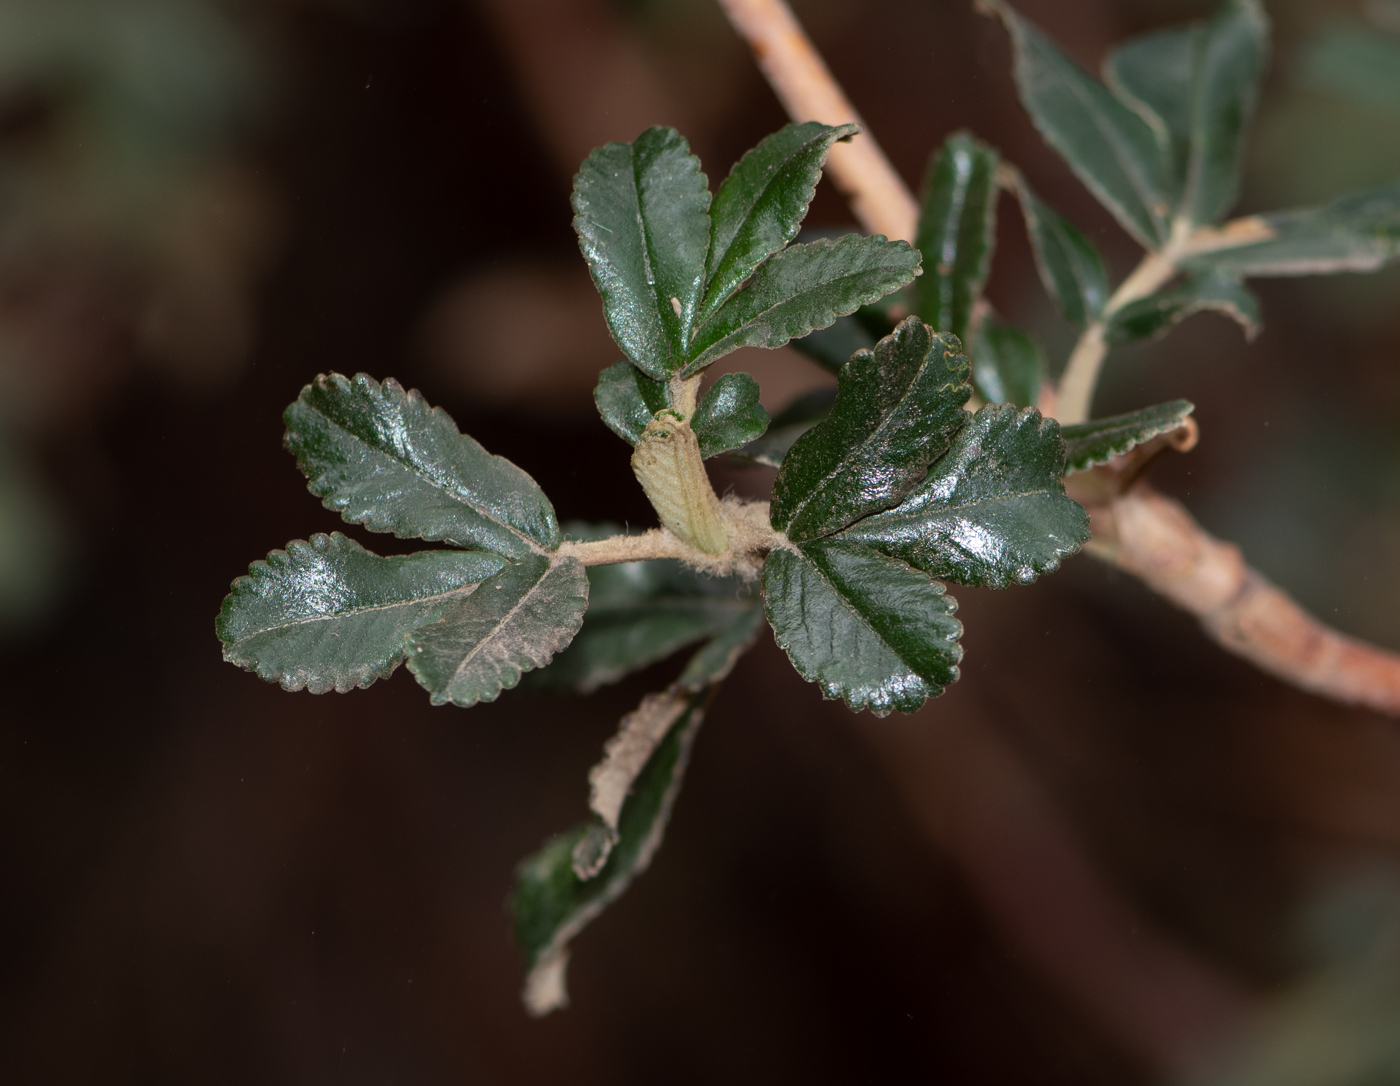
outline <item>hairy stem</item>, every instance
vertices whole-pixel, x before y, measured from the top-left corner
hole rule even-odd
[[[784,0],[718,0],[729,20],[749,45],[759,65],[788,114],[797,122],[817,121],[830,125],[862,122],[840,85],[836,82]],[[848,200],[859,221],[868,230],[896,240],[914,241],[919,206],[868,130],[846,143],[833,146],[825,169]]]
[[[1283,680],[1322,696],[1400,716],[1400,655],[1354,640],[1316,621],[1241,560],[1237,549],[1208,535],[1179,504],[1156,496],[1139,486],[1123,497],[1091,511],[1096,537],[1089,550],[1135,575],[1177,605],[1200,618],[1207,632],[1221,645]],[[749,41],[767,78],[784,105],[819,99],[846,102],[819,57],[804,66],[775,59],[816,53],[781,0],[719,0],[737,30]],[[916,214],[913,196],[901,185],[898,197],[889,197],[889,176],[897,177],[880,155],[881,170],[847,159],[842,185],[852,191],[851,207],[867,230]],[[1202,237],[1201,232],[1184,243],[1181,251],[1199,251],[1202,246],[1229,247],[1268,236],[1268,226],[1255,220],[1240,220]],[[1240,572],[1232,590],[1215,596],[1185,589],[1214,581],[1225,567],[1202,556],[1232,553]],[[1122,510],[1130,513],[1124,524],[1107,524]],[[789,107],[793,119],[812,119],[812,114]],[[1120,288],[1115,298],[1142,272],[1147,275],[1140,267]],[[912,217],[909,232],[889,235],[912,238]],[[784,27],[781,39],[772,29]],[[828,121],[848,120],[833,114]],[[825,80],[829,87],[810,86]]]

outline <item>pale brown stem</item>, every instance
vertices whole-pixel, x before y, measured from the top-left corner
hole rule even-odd
[[[1335,700],[1400,716],[1400,656],[1341,634],[1306,614],[1288,596],[1242,562],[1238,549],[1207,534],[1180,505],[1139,486],[1104,506],[1091,510],[1097,537],[1088,549],[1110,560],[1198,618],[1217,643],[1288,683]],[[788,9],[780,0],[719,0],[733,23],[750,43],[767,78],[794,119],[849,120],[854,113],[813,114],[816,103],[849,104]],[[894,237],[912,238],[917,204],[872,141],[876,159],[847,157],[841,183],[861,224]],[[1253,239],[1258,230],[1226,227],[1217,232],[1223,247]],[[1140,273],[1143,282],[1156,276],[1141,268],[1115,294],[1116,300]],[[874,225],[895,222],[906,224],[901,231]],[[1205,244],[1196,238],[1187,247]]]
[[[827,124],[863,123],[784,0],[718,0],[732,24],[747,41],[759,65],[789,115],[797,122],[818,121]],[[835,145],[829,154],[826,171],[847,198],[858,220],[870,232],[913,242],[919,211],[915,200],[870,133],[865,130],[848,143]]]

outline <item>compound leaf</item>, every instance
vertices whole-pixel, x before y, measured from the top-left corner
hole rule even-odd
[[[1037,197],[1022,178],[1018,181],[1017,190],[1039,274],[1047,292],[1068,321],[1081,329],[1098,317],[1108,297],[1107,274],[1101,257],[1095,248],[1079,230]]]
[[[1243,327],[1249,340],[1259,331],[1260,313],[1257,299],[1237,277],[1217,271],[1193,274],[1177,286],[1134,302],[1116,311],[1108,322],[1108,339],[1119,342],[1162,335],[1188,316],[1201,311],[1216,311],[1229,316]]]
[[[706,290],[700,321],[712,314],[765,260],[792,241],[814,195],[826,156],[834,142],[854,136],[860,129],[855,125],[829,126],[814,122],[791,124],[769,136],[744,155],[718,189],[711,211],[711,234],[706,273]]]
[[[1194,410],[1194,405],[1187,400],[1175,400],[1128,413],[1063,427],[1060,432],[1067,445],[1065,474],[1071,474],[1104,464],[1153,438],[1180,428]]]
[[[995,241],[998,152],[964,132],[953,133],[930,161],[915,244],[924,257],[924,272],[912,287],[913,312],[934,329],[966,339],[974,303],[981,295],[989,273]]]
[[[649,377],[626,359],[601,371],[594,393],[595,403],[604,422],[617,435],[635,446],[655,414],[670,405],[669,384]]]
[[[556,560],[533,554],[507,566],[431,624],[417,629],[409,639],[408,668],[431,694],[433,705],[451,703],[464,707],[495,699],[502,689],[513,689],[524,672],[543,666],[575,636],[582,622],[588,595],[588,581],[583,565],[574,557]]]
[[[919,273],[920,253],[902,241],[891,242],[881,235],[844,237],[791,245],[769,258],[696,332],[691,345],[691,358],[681,375],[695,374],[722,356],[744,346],[772,348],[831,324],[835,320],[904,286]]]
[[[839,374],[837,398],[827,419],[799,437],[784,459],[774,484],[771,521],[794,541],[810,540],[837,530],[867,514],[894,505],[919,481],[930,463],[945,452],[952,435],[968,418],[963,408],[972,390],[967,382],[968,364],[956,339],[937,334],[916,317],[910,317],[871,351],[858,352]]]
[[[1179,215],[1193,226],[1215,222],[1227,212],[1237,198],[1247,130],[1253,116],[1267,53],[1269,24],[1259,0],[1226,0],[1200,34],[1192,88],[1189,153]]]
[[[318,376],[285,411],[286,441],[314,493],[347,521],[404,538],[441,540],[463,548],[486,549],[512,558],[558,547],[558,526],[553,507],[533,479],[509,461],[488,453],[478,442],[459,432],[451,417],[439,408],[431,408],[417,390],[406,391],[392,378],[380,384],[362,373],[351,379],[334,374]]]
[[[762,580],[765,609],[776,638],[804,679],[818,683],[826,698],[842,698],[853,711],[869,708],[880,717],[895,709],[911,713],[959,677],[961,624],[952,616],[957,606],[941,584],[901,561],[859,545],[825,540],[771,552],[765,563]]]
[[[405,639],[414,629],[435,620],[507,563],[494,553],[442,550],[389,558],[377,556],[338,532],[294,541],[251,565],[249,574],[235,581],[216,621],[216,631],[224,646],[224,659],[294,692],[304,688],[315,694],[366,687],[378,679],[387,678],[406,656]]]
[[[978,334],[972,362],[972,376],[977,392],[988,402],[1032,406],[1038,399],[1046,365],[1044,356],[1039,346],[1028,334],[989,318],[984,320]]]
[[[682,781],[694,737],[701,721],[704,692],[692,696],[635,779],[620,812],[611,848],[601,868],[592,878],[582,879],[575,869],[575,855],[580,845],[604,827],[592,820],[548,841],[541,850],[521,863],[516,872],[516,888],[510,907],[514,919],[516,939],[526,955],[529,969],[523,997],[527,1010],[538,1016],[567,1005],[566,973],[570,942],[646,869],[659,848]]]
[[[619,347],[638,368],[655,379],[666,379],[682,367],[703,294],[710,228],[708,183],[685,139],[673,129],[652,127],[631,143],[610,143],[593,151],[576,174],[573,191],[574,227],[603,302],[607,322]]]
[[[1015,77],[1021,99],[1038,130],[1096,197],[1143,246],[1154,250],[1168,240],[1171,187],[1168,165],[1151,127],[1132,109],[1071,61],[1037,28],[1001,0],[982,0],[1008,27],[1015,54]]]
[[[953,440],[952,447],[929,471],[927,479],[898,507],[860,520],[834,539],[866,544],[910,563],[932,576],[976,586],[1000,587],[1033,581],[1037,575],[1056,569],[1062,558],[1077,551],[1089,536],[1088,518],[1083,508],[1065,495],[1062,479],[1066,450],[1055,419],[1045,419],[1033,408],[1018,410],[1010,405],[987,405]]]
[[[769,425],[769,414],[759,401],[760,389],[756,380],[747,373],[723,374],[701,398],[691,420],[699,445],[702,458],[706,459],[737,448],[761,437]]]
[[[1400,257],[1400,180],[1388,185],[1342,197],[1321,208],[1278,212],[1229,223],[1221,232],[1221,247],[1183,258],[1182,266],[1197,269],[1213,269],[1236,276],[1288,276],[1373,271]],[[1244,243],[1230,245],[1235,238]]]

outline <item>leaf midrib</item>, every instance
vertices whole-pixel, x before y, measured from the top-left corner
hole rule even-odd
[[[558,564],[551,562],[536,581],[525,591],[511,608],[494,625],[488,635],[480,639],[463,657],[453,672],[451,679],[444,686],[444,692],[449,692],[458,681],[469,664],[485,646],[499,635],[499,631],[509,623],[532,595],[556,569],[560,568]]]
[[[485,581],[479,581],[451,591],[389,603],[354,608],[344,611],[285,622],[263,628],[254,633],[238,639],[234,644],[238,645],[259,636],[301,626],[306,626],[338,619],[357,617],[367,614],[420,604],[428,604],[459,597],[467,597]]]

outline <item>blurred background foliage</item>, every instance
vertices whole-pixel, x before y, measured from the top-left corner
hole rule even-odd
[[[784,118],[710,0],[0,0],[0,845],[5,891],[0,897],[0,1079],[16,1082],[829,1082],[1314,1084],[1400,1083],[1400,731],[1395,722],[1319,702],[1225,657],[1141,587],[1081,557],[1028,593],[967,592],[968,659],[963,682],[913,718],[855,719],[799,681],[769,642],[747,659],[711,709],[667,843],[652,871],[579,942],[571,969],[574,1008],[539,1023],[519,1011],[520,968],[502,906],[516,861],[586,809],[585,773],[620,714],[670,673],[667,664],[584,702],[527,693],[467,713],[431,709],[404,675],[351,698],[288,696],[220,663],[212,614],[246,557],[341,523],[311,500],[280,445],[280,409],[322,370],[400,376],[539,479],[564,517],[651,523],[622,446],[596,419],[588,392],[615,353],[569,227],[568,178],[590,147],[666,122],[685,132],[713,175]],[[1110,361],[1101,414],[1184,395],[1197,403],[1203,444],[1155,469],[1155,479],[1327,621],[1400,650],[1400,273],[1260,283],[1267,329],[1255,345],[1212,315]],[[1015,101],[1004,35],[961,0],[797,0],[794,6],[905,178],[917,183],[930,150],[960,126],[995,144],[1126,273],[1136,250],[1039,140]],[[1400,6],[1393,0],[1275,0],[1275,57],[1250,153],[1244,211],[1308,203],[1400,176]],[[1023,0],[1019,6],[1090,68],[1122,37],[1207,12],[1207,0]],[[999,312],[1041,334],[1059,364],[1072,336],[1044,299],[1019,230],[1006,225],[990,294]],[[734,356],[761,380],[770,410],[831,379],[791,351]],[[823,185],[809,222],[827,230],[850,226],[842,200]],[[721,484],[756,494],[769,477],[735,469]]]

